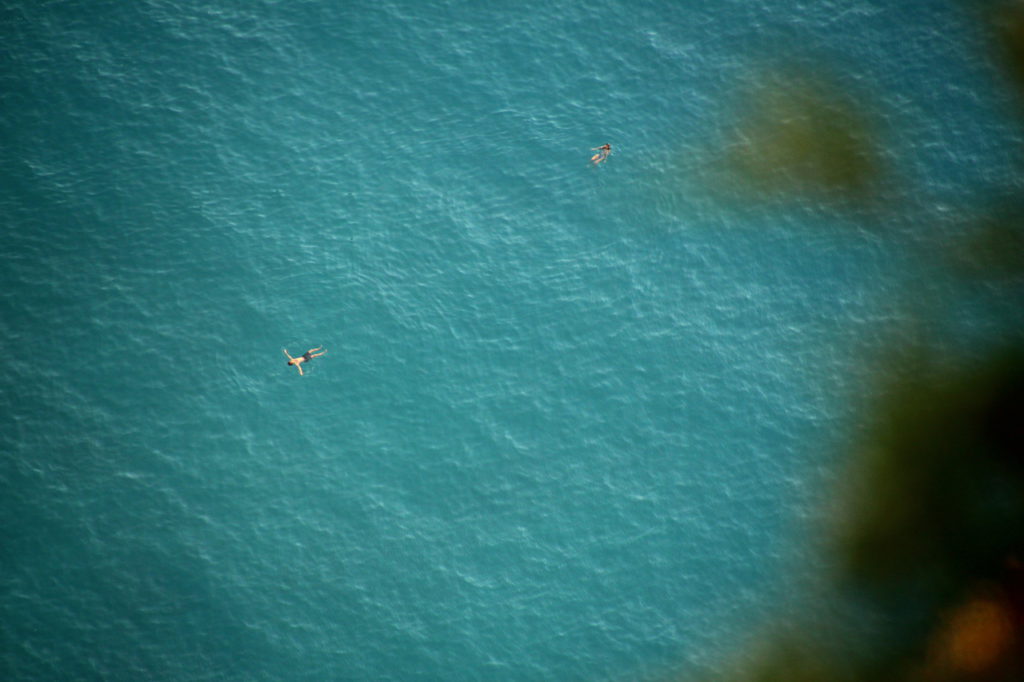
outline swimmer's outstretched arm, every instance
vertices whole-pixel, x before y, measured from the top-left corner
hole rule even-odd
[[[291,360],[294,359],[287,351],[286,349],[282,349],[284,354]]]
[[[300,376],[304,376],[304,373],[302,369],[301,364],[296,364],[296,368],[297,368],[300,374]]]

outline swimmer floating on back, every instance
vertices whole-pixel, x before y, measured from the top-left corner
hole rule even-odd
[[[611,149],[610,144],[604,144],[603,146],[592,148],[592,151],[596,151],[598,152],[591,157],[591,162],[593,165],[597,165],[605,161],[610,153]]]
[[[327,351],[318,352],[324,347],[320,347],[311,349],[306,351],[302,356],[295,358],[289,355],[286,349],[283,349],[284,354],[289,358],[287,365],[295,365],[301,375],[305,375],[300,364],[307,362],[316,357],[323,356]]]

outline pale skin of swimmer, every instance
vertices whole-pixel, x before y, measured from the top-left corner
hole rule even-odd
[[[300,375],[304,375],[304,374],[301,364],[317,357],[324,355],[328,351],[322,350],[323,346],[311,349],[301,356],[297,358],[294,358],[288,354],[287,350],[283,349],[284,354],[289,358],[287,365],[294,365],[299,371]]]
[[[610,154],[611,148],[610,144],[606,144],[599,147],[592,148],[591,150],[599,152],[591,156],[591,163],[595,165],[599,164],[607,159],[608,155]]]

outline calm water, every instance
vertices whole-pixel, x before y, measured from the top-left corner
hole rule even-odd
[[[868,231],[811,204],[799,210],[723,210],[686,179],[727,125],[731,96],[767,58],[796,45],[871,84],[904,176],[920,185],[919,208],[936,216],[1010,167],[994,131],[1002,124],[991,72],[973,57],[978,38],[968,19],[943,2],[721,2],[491,2],[18,2],[0,7],[4,41],[0,82],[3,380],[0,409],[3,544],[0,601],[0,672],[5,679],[218,680],[620,680],[707,669],[817,565],[805,545],[863,369],[860,364],[901,321],[895,294],[920,277],[910,245],[930,237],[911,219]],[[300,378],[283,357],[323,344],[329,351]],[[589,149],[608,141],[614,150],[604,167],[588,168]],[[952,282],[934,281],[928,291],[937,298],[955,295]]]

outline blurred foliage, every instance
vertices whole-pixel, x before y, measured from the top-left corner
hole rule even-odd
[[[1024,201],[1011,201],[1005,206],[992,207],[986,215],[977,218],[965,238],[948,250],[948,259],[955,270],[965,275],[988,279],[1012,279],[1024,276]]]
[[[827,599],[815,594],[799,619],[786,615],[750,651],[740,652],[715,679],[739,682],[897,681],[902,682],[1024,682],[1024,329],[1017,329],[990,348],[971,348],[971,359],[950,357],[937,351],[943,340],[925,338],[912,348],[897,348],[877,372],[878,384],[868,403],[865,428],[851,455],[830,528],[828,548],[835,575],[826,576]],[[815,195],[837,207],[872,198],[884,179],[882,146],[856,98],[821,77],[789,74],[765,81],[757,90],[725,154],[727,170],[749,201]],[[958,242],[939,245],[940,265],[963,277],[995,287],[1023,312],[1024,252],[1024,169],[990,190],[1001,199],[986,206],[960,206],[958,215],[968,215]],[[979,58],[1002,69],[1020,104],[1020,127],[1006,145],[1018,153],[1017,169],[1024,168],[1024,0],[970,4],[989,39],[990,53]],[[887,208],[912,216],[916,206],[908,202]]]
[[[989,9],[986,21],[993,29],[993,35],[997,56],[1007,73],[1015,82],[1017,94],[1024,95],[1024,8],[1019,0],[1015,2],[994,3]]]
[[[909,670],[890,679],[941,680],[951,679],[1024,680],[1024,415],[1024,354],[1018,346],[994,352],[978,366],[946,366],[917,357],[910,366],[892,370],[893,377],[874,406],[874,420],[851,472],[846,506],[838,517],[835,544],[842,588],[867,596],[901,624],[913,623],[911,628],[897,628],[882,654],[889,670]]]
[[[725,158],[727,169],[750,189],[768,194],[816,195],[829,200],[865,200],[877,190],[877,180],[882,174],[881,156],[867,115],[846,93],[823,74],[786,69],[762,79],[752,95]]]
[[[817,682],[824,679],[829,679],[838,682],[846,682],[853,679],[827,664],[830,659],[820,648],[808,644],[806,639],[788,633],[779,637],[770,648],[761,653],[755,660],[755,665],[740,668],[732,673],[729,679],[739,682],[773,682],[784,679],[793,682]]]
[[[925,360],[917,359],[911,373],[886,388],[874,406],[876,422],[857,461],[859,486],[854,504],[842,518],[838,552],[851,575],[876,587],[901,590],[914,586],[919,590],[928,585],[945,592],[967,580],[993,577],[1023,538],[1024,525],[1024,354],[1015,349],[994,354],[985,366],[965,369],[932,369]]]

